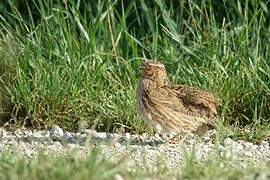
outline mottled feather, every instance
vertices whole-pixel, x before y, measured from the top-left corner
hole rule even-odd
[[[139,80],[137,88],[137,111],[149,124],[153,129],[159,133],[174,134],[181,134],[196,131],[200,127],[207,124],[213,124],[216,119],[218,103],[218,99],[214,97],[211,93],[188,86],[178,85],[170,85],[164,65],[157,61],[151,61],[143,64],[142,69],[142,78]]]

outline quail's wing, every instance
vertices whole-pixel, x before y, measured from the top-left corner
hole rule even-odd
[[[176,93],[169,87],[162,88],[155,89],[147,92],[145,97],[144,104],[147,109],[152,109],[151,113],[151,117],[157,121],[162,124],[163,128],[169,132],[173,132],[177,133],[182,132],[194,131],[203,124],[209,123],[208,119],[197,113],[197,114],[190,111],[191,107],[186,107],[182,99],[178,97]]]
[[[195,114],[200,114],[203,116],[214,117],[217,113],[217,109],[219,102],[219,101],[215,96],[208,92],[197,89],[193,87],[187,86],[172,86],[172,91],[176,94],[178,98],[182,100],[185,107]]]
[[[178,97],[174,94],[172,92],[170,89],[163,88],[159,88],[157,89],[153,89],[153,90],[146,93],[146,98],[148,99],[148,103],[149,103],[154,106],[158,106],[158,108],[164,109],[169,109],[175,111],[183,110],[183,106],[181,102],[180,102]]]

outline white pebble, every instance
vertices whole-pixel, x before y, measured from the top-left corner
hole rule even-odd
[[[97,137],[98,135],[97,131],[96,131],[92,129],[88,129],[84,130],[84,132],[85,133],[94,137]]]
[[[114,145],[114,147],[119,148],[122,146],[119,142],[116,142]]]
[[[226,138],[224,141],[224,146],[231,146],[235,144],[236,142],[230,138]]]
[[[124,136],[126,139],[127,140],[131,139],[131,137],[130,133],[125,133]]]
[[[54,125],[51,130],[50,133],[51,138],[55,140],[57,140],[61,139],[61,138],[64,134],[63,129],[56,125]]]
[[[97,137],[103,139],[107,138],[107,134],[105,132],[101,132],[99,133],[98,133]]]
[[[65,141],[69,141],[72,137],[72,135],[68,132],[66,132],[63,137],[64,142]]]

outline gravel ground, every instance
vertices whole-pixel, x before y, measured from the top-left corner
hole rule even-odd
[[[225,138],[224,141],[218,144],[214,144],[213,140],[216,133],[215,131],[209,131],[204,135],[200,137],[196,135],[192,134],[181,144],[170,144],[166,143],[167,137],[161,137],[158,135],[150,136],[146,134],[138,135],[127,133],[120,134],[99,132],[92,130],[85,130],[80,133],[72,133],[63,131],[60,127],[54,126],[51,130],[34,131],[23,129],[19,129],[14,132],[7,131],[3,129],[0,129],[0,149],[1,153],[6,152],[12,153],[14,152],[21,153],[26,157],[34,157],[37,153],[42,152],[51,156],[56,156],[60,154],[75,154],[82,157],[95,147],[98,147],[101,151],[101,155],[112,158],[116,160],[125,157],[129,160],[128,163],[131,167],[134,165],[146,165],[150,166],[155,164],[159,161],[165,162],[168,167],[173,168],[181,168],[185,161],[187,154],[193,153],[196,160],[201,161],[224,156],[229,157],[237,162],[236,164],[244,167],[251,163],[261,166],[270,161],[270,142],[266,141],[263,141],[259,144],[254,144],[250,142],[240,141],[235,141],[230,138]]]

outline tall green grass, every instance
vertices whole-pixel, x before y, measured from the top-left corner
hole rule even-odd
[[[220,115],[224,122],[224,126],[233,126],[236,134],[251,139],[267,136],[267,132],[258,134],[254,129],[268,128],[269,120],[270,79],[269,42],[270,38],[267,2],[256,3],[250,0],[230,2],[195,1],[178,2],[158,0],[154,1],[96,1],[96,3],[80,1],[68,1],[67,6],[59,2],[38,0],[25,5],[24,11],[21,11],[17,1],[10,1],[6,13],[1,15],[1,26],[0,31],[1,43],[18,49],[14,56],[8,56],[9,61],[4,54],[14,52],[1,47],[1,63],[6,65],[13,61],[15,71],[12,78],[5,82],[9,86],[1,86],[1,90],[8,88],[7,93],[11,104],[6,113],[20,124],[28,124],[38,127],[46,127],[56,123],[71,130],[76,128],[76,122],[82,118],[87,120],[90,125],[95,124],[97,129],[109,131],[114,130],[121,126],[125,127],[127,131],[138,132],[148,131],[146,125],[136,116],[135,107],[135,89],[138,76],[138,68],[142,61],[149,59],[157,59],[164,63],[173,82],[192,85],[212,92],[221,99]],[[0,74],[6,74],[10,72],[10,68],[3,68]],[[242,128],[248,129],[248,133],[243,133]],[[1,104],[2,108],[6,106],[6,102]]]

